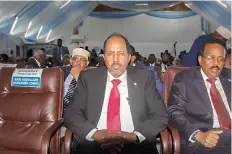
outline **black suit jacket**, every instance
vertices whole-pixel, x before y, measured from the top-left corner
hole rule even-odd
[[[208,93],[202,76],[199,67],[194,67],[176,74],[170,93],[168,103],[169,123],[179,130],[180,134],[183,138],[183,142],[187,144],[190,137],[194,131],[199,130],[203,130],[201,131],[212,129],[213,125],[213,111]],[[220,76],[220,81],[222,85],[228,102],[231,109],[231,84],[225,76]]]
[[[32,57],[28,60],[27,66],[25,67],[34,68],[40,68],[40,67],[37,63],[35,59]]]
[[[55,66],[62,66],[63,65],[62,61],[59,60],[59,56],[58,47],[54,47],[56,48],[53,48],[53,54],[52,52],[53,56],[53,61]],[[62,58],[65,54],[69,54],[69,51],[67,47],[62,46]]]
[[[156,88],[154,74],[150,71],[136,67],[128,66],[127,71],[127,75],[128,91],[129,101],[133,122],[135,130],[139,132],[146,137],[146,139],[150,141],[154,139],[159,132],[166,128],[168,120],[167,112],[164,104]],[[83,144],[91,143],[85,139],[85,138],[92,129],[96,128],[100,117],[105,94],[105,90],[107,79],[107,71],[106,67],[99,67],[101,68],[92,69],[81,73],[78,82],[76,90],[74,92],[73,97],[68,107],[64,112],[64,122],[67,128],[71,129],[73,133],[77,136],[79,142]],[[133,84],[137,82],[137,85]]]

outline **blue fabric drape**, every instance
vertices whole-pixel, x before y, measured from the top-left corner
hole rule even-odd
[[[89,16],[98,18],[109,19],[114,19],[125,18],[139,15],[144,13],[145,14],[154,17],[170,19],[176,19],[189,17],[197,15],[197,13],[189,11],[190,12],[180,12],[172,11],[170,12],[92,12]]]

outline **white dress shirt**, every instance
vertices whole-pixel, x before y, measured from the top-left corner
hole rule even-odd
[[[202,69],[200,71],[202,75],[207,91],[213,111],[213,128],[220,128],[220,126],[217,114],[213,104],[212,101],[210,94],[210,92],[211,84],[207,81],[208,77],[205,74]],[[219,77],[217,77],[215,83],[215,85],[222,99],[226,109],[229,112],[230,118],[232,118],[232,112],[230,110],[228,102],[224,91],[220,81]],[[189,141],[193,142],[195,141],[191,140],[193,136],[193,134],[197,134],[195,133],[201,130],[197,130],[190,136]]]
[[[155,63],[151,64],[151,63],[148,64],[153,67],[155,66]]]
[[[146,139],[145,138],[142,134],[134,130],[134,126],[131,113],[128,96],[127,77],[127,72],[126,72],[118,78],[117,79],[121,80],[121,82],[118,86],[118,88],[120,95],[120,114],[121,126],[121,130],[127,132],[131,133],[132,132],[136,134],[139,139],[140,143],[141,142]],[[97,128],[96,128],[89,132],[87,136],[86,137],[87,140],[92,141],[93,141],[92,136],[97,130],[107,129],[107,117],[108,103],[110,95],[111,90],[113,87],[113,85],[111,81],[117,78],[114,78],[108,71],[106,87],[105,92],[102,109],[99,121],[98,120]]]
[[[41,66],[40,62],[33,57],[32,57],[36,62],[37,63],[40,68]]]

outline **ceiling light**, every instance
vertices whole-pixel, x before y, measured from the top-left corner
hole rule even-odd
[[[12,34],[15,27],[17,23],[18,19],[18,17],[16,17],[11,29],[10,34]]]
[[[25,37],[27,37],[28,32],[31,26],[32,22],[29,22],[29,24],[27,30],[25,34]]]
[[[52,31],[51,28],[46,38],[46,42],[48,42],[48,40]]]
[[[59,8],[61,9],[67,5],[71,0],[69,0],[64,4]]]
[[[148,3],[137,3],[139,4],[134,4],[137,6],[148,6]]]
[[[219,0],[216,1],[219,3],[226,8],[227,8],[227,7],[224,3]]]
[[[44,26],[41,26],[38,33],[36,38],[38,39],[43,27]]]

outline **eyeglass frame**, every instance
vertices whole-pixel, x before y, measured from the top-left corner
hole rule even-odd
[[[209,61],[211,61],[215,60],[216,57],[214,55],[210,55],[206,56],[205,55],[201,55],[201,56]],[[220,62],[225,62],[225,58],[221,56],[219,57],[217,57],[217,61]],[[220,58],[223,58],[223,60],[218,59]]]

